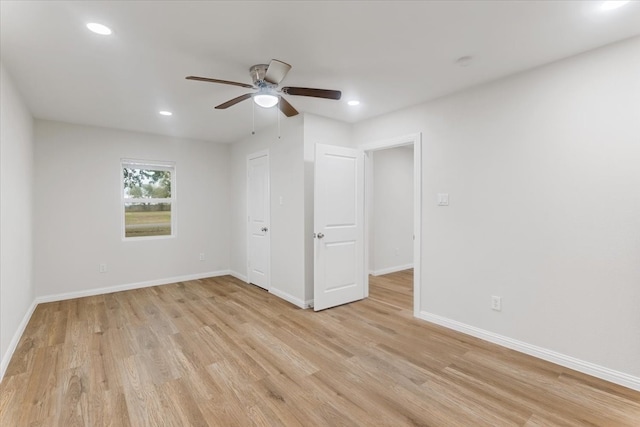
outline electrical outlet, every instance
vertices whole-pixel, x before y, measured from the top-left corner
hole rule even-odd
[[[399,256],[400,254],[400,250],[399,248],[395,248],[395,256]]]
[[[499,296],[492,296],[491,299],[491,309],[497,311],[501,311],[501,297]]]
[[[107,271],[107,265],[105,264],[100,264],[99,267],[99,272],[102,273],[106,273]]]
[[[200,261],[204,261],[205,259],[205,255],[204,253],[200,253],[199,255],[199,259]]]

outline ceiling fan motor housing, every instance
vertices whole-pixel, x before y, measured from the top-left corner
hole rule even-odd
[[[278,84],[273,84],[266,81],[265,78],[266,73],[269,66],[268,64],[258,64],[252,66],[249,71],[252,79],[255,86],[261,88],[276,88]]]

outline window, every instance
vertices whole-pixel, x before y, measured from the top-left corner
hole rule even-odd
[[[151,162],[132,160],[122,160],[121,168],[122,184],[123,235],[125,239],[133,238],[170,237],[175,235],[176,214],[175,179],[175,167],[173,163],[161,162]]]

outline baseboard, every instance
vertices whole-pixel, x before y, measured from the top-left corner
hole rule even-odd
[[[391,267],[376,270],[372,270],[371,269],[370,274],[374,276],[378,276],[388,274],[413,268],[413,263],[412,263],[404,265]]]
[[[7,369],[10,361],[14,353],[30,319],[37,305],[36,301],[33,301],[24,316],[13,336],[6,351],[1,360],[0,365],[0,382],[3,379]]]
[[[268,291],[278,297],[283,299],[303,309],[309,308],[313,305],[313,301],[305,301],[278,289],[271,287]]]
[[[232,274],[228,269],[218,271],[166,278],[134,283],[85,290],[72,292],[40,296],[35,299],[36,304],[59,301],[83,297],[99,295],[142,288],[162,285],[192,280],[195,280]]]
[[[230,272],[229,270],[229,275],[230,275],[244,282],[248,283],[248,279],[247,276],[232,270]]]
[[[280,298],[281,298],[299,307],[304,309],[313,307],[313,300],[304,301],[289,294],[276,288],[270,288],[269,292]],[[235,271],[230,271],[229,274],[234,277],[244,282],[248,283],[248,278],[244,275]]]
[[[591,363],[547,349],[530,344],[507,337],[424,311],[421,311],[417,317],[423,320],[443,326],[481,339],[505,347],[581,372],[607,381],[627,387],[634,390],[640,391],[640,378]]]

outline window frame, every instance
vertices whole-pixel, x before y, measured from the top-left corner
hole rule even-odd
[[[120,179],[120,196],[121,238],[124,242],[169,239],[177,237],[177,223],[176,172],[176,164],[172,161],[159,161],[121,158],[120,161],[120,167],[119,171]],[[138,236],[126,237],[126,214],[125,205],[128,203],[166,203],[170,204],[171,220],[171,234],[166,235],[148,236]],[[136,169],[159,170],[171,171],[171,198],[126,198],[124,191],[124,168]]]

